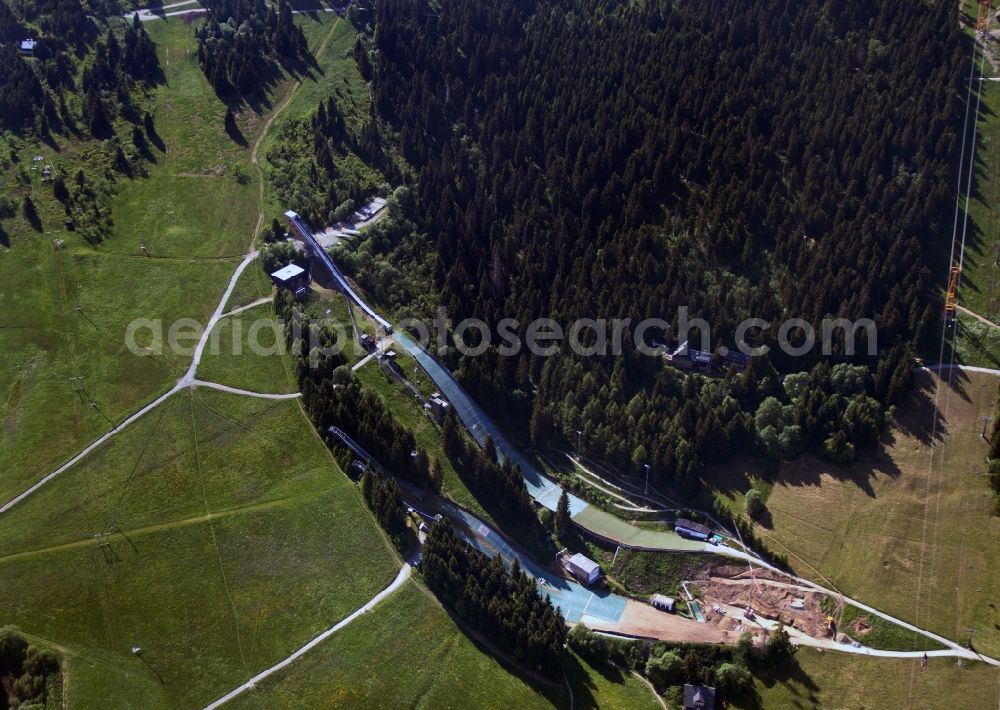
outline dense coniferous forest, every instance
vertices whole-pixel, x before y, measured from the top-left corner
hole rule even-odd
[[[800,316],[817,328],[824,317],[873,318],[878,327],[878,357],[867,357],[864,337],[851,357],[841,337],[827,358],[817,349],[795,359],[773,349],[745,372],[716,380],[672,372],[659,360],[626,351],[625,357],[538,356],[453,358],[460,375],[484,403],[511,422],[529,422],[535,444],[575,443],[575,430],[583,430],[585,448],[629,468],[649,461],[661,482],[689,481],[700,462],[748,448],[780,460],[810,447],[840,462],[871,445],[886,409],[907,390],[911,353],[936,329],[939,306],[927,262],[953,198],[960,86],[967,58],[952,3],[788,2],[773,0],[718,3],[551,0],[409,2],[390,0],[379,4],[372,52],[357,51],[373,76],[375,108],[398,132],[401,153],[416,167],[420,223],[436,242],[435,282],[454,321],[476,315],[494,326],[503,317],[516,317],[522,329],[534,318],[662,318],[676,327],[679,306],[711,323],[713,348],[732,346],[735,325],[751,316],[775,323],[758,341],[773,347],[778,322]],[[859,388],[844,389],[833,381],[832,366],[845,360],[867,369]],[[791,390],[781,382],[787,372],[804,372]],[[677,333],[666,332],[657,339],[675,346]]]
[[[407,538],[406,509],[398,483],[392,478],[383,476],[371,470],[366,470],[361,479],[361,490],[366,503],[380,525],[389,535],[397,549],[402,553],[406,551],[406,547],[409,542]]]
[[[0,129],[22,133],[31,130],[34,126],[35,116],[40,113],[45,96],[41,83],[13,42],[0,45],[0,117]]]
[[[988,477],[991,487],[994,492],[994,512],[1000,515],[1000,396],[998,396],[996,411],[993,417],[993,423],[989,440],[989,450],[986,459]]]
[[[325,431],[331,426],[338,427],[376,458],[394,474],[418,487],[438,486],[439,482],[431,480],[429,458],[424,450],[418,449],[413,434],[396,421],[377,392],[363,387],[346,366],[342,366],[329,377],[324,377],[317,382],[312,378],[303,380],[303,401],[318,427]]]
[[[446,520],[433,525],[424,546],[421,568],[424,580],[440,599],[465,623],[485,635],[501,650],[512,655],[523,664],[552,678],[560,678],[562,649],[566,636],[563,617],[547,597],[540,594],[533,579],[520,570],[516,563],[509,573],[505,571],[501,557],[488,558],[462,540]]]
[[[279,196],[285,204],[294,204],[299,215],[310,224],[318,228],[349,218],[371,191],[371,187],[364,185],[354,170],[342,170],[337,164],[351,154],[359,156],[369,165],[384,164],[377,130],[373,121],[368,120],[357,138],[348,130],[343,113],[334,98],[321,102],[311,117],[290,121],[283,125],[274,146],[268,152],[267,159],[275,169],[273,180]]]
[[[302,30],[293,23],[292,9],[287,0],[278,0],[277,9],[261,0],[214,0],[204,3],[209,10],[207,20],[195,31],[199,43],[198,58],[206,77],[219,95],[258,93],[275,74],[279,64],[295,65],[306,60],[308,56],[307,42]]]
[[[114,118],[119,115],[138,125],[141,117],[133,104],[132,93],[133,84],[150,85],[162,78],[154,44],[137,18],[126,27],[123,42],[110,28],[96,44],[92,60],[84,68],[81,81],[83,93],[83,116],[90,133],[96,137],[105,138],[112,136]]]
[[[135,105],[135,91],[160,81],[162,77],[154,45],[139,21],[127,22],[119,20],[102,29],[91,15],[98,11],[118,11],[115,3],[93,7],[76,0],[44,0],[33,3],[8,5],[5,0],[0,2],[0,129],[47,139],[54,133],[83,133],[106,139],[113,133],[113,122],[119,115],[136,124],[141,117]],[[30,56],[23,55],[18,45],[22,39],[35,39]]]
[[[538,524],[531,499],[527,491],[520,468],[508,458],[500,464],[493,441],[488,439],[485,447],[481,448],[469,437],[464,434],[463,426],[453,410],[449,410],[443,423],[443,435],[445,452],[468,487],[492,514],[521,528]]]

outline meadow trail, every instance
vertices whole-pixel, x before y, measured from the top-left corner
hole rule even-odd
[[[224,310],[238,279],[250,262],[259,254],[253,247],[264,220],[264,173],[258,162],[259,149],[275,120],[291,102],[301,84],[301,80],[297,80],[287,95],[266,121],[251,150],[251,162],[258,167],[259,180],[258,201],[258,219],[251,236],[249,247],[230,279],[228,285],[200,339],[190,366],[182,378],[169,390],[144,406],[73,456],[63,464],[11,499],[0,505],[0,515],[6,512],[83,459],[124,428],[140,419],[182,389],[197,386],[205,386],[239,395],[275,399],[289,399],[297,397],[297,393],[286,395],[273,395],[199,381],[195,377],[209,334],[220,319],[249,307],[242,307],[229,313]],[[317,59],[324,52],[340,20],[332,26],[317,51]]]
[[[299,393],[283,394],[275,394],[261,393],[198,380],[196,374],[210,334],[220,319],[226,315],[223,311],[239,278],[250,263],[256,259],[258,252],[252,251],[245,256],[233,273],[226,289],[199,340],[191,363],[183,377],[169,390],[144,406],[80,451],[63,464],[11,499],[0,505],[0,515],[6,512],[79,462],[112,437],[131,424],[137,421],[181,390],[194,387],[206,387],[238,395],[280,400],[297,398]]]
[[[286,667],[359,617],[368,612],[402,586],[411,575],[411,564],[405,563],[393,581],[364,605],[342,620],[317,636],[287,657],[276,664],[255,675],[246,682],[207,706],[204,710],[215,710],[244,692],[254,688],[258,683],[274,673]]]

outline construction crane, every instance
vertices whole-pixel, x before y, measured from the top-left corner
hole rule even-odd
[[[950,280],[946,296],[945,311],[945,318],[949,320],[954,319],[956,312],[956,305],[955,301],[956,297],[958,279],[961,272],[961,266],[952,266],[950,270]]]
[[[747,605],[744,610],[744,618],[751,621],[755,619],[755,614],[753,610],[753,596],[755,589],[760,596],[760,588],[756,576],[756,571],[751,562],[751,557],[748,553],[747,558],[747,562],[750,574],[751,582],[748,586],[749,591]],[[743,542],[742,537],[740,533],[738,524],[734,524],[734,528],[741,546],[743,547],[744,551],[749,552],[749,550]]]
[[[988,23],[991,6],[991,0],[982,0],[980,7],[979,16],[976,28],[977,33],[983,31],[986,27]]]

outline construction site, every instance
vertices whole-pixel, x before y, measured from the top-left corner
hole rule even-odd
[[[782,622],[789,628],[818,639],[833,639],[836,629],[833,617],[824,610],[824,595],[808,587],[793,583],[770,571],[761,569],[751,570],[741,566],[724,565],[705,568],[697,578],[686,581],[685,587],[697,601],[704,622],[726,631],[762,633],[770,624],[761,622]]]

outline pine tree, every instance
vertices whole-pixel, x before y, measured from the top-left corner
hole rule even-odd
[[[374,475],[372,471],[366,467],[361,479],[361,489],[364,500],[371,506],[373,500],[372,496],[373,492],[373,479]]]
[[[571,520],[568,494],[565,488],[563,489],[559,498],[554,520],[557,535],[562,539],[571,531]]]

